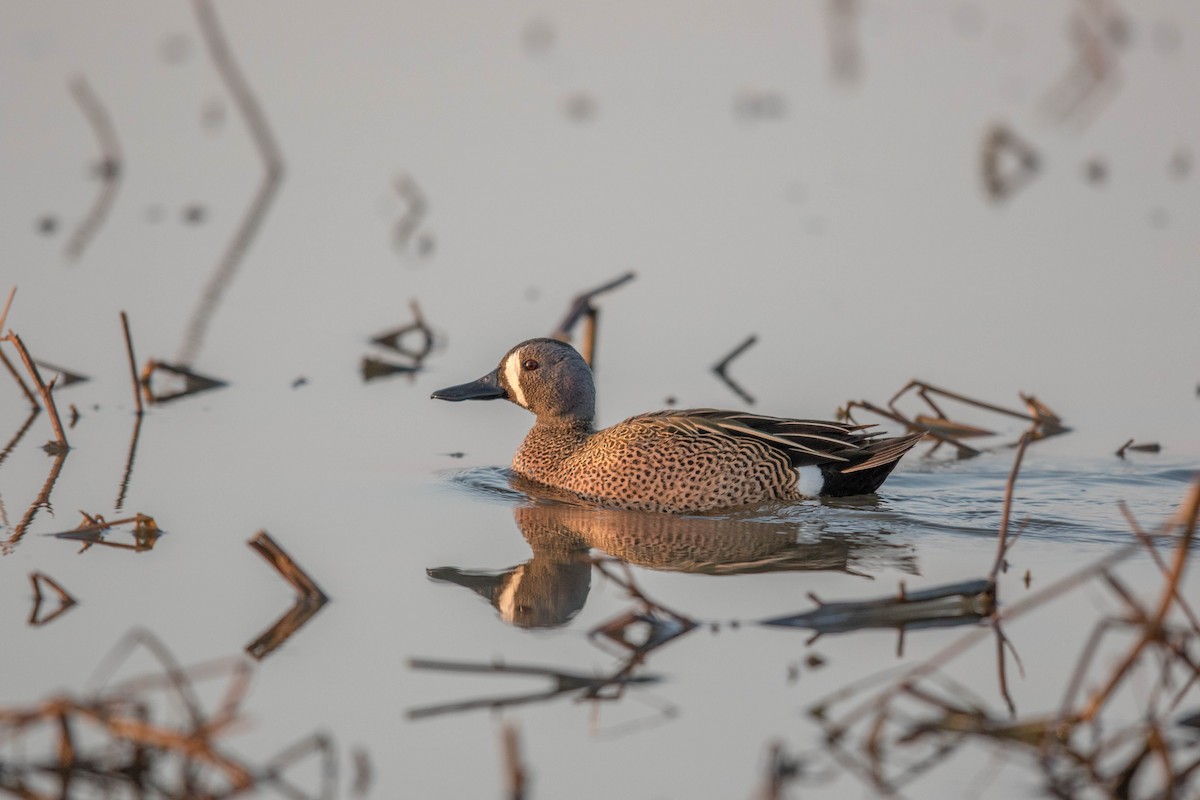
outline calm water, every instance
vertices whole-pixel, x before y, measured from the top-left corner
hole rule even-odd
[[[370,797],[503,795],[502,727],[515,724],[534,797],[750,797],[762,787],[773,742],[804,761],[793,796],[874,796],[872,787],[826,749],[810,707],[858,679],[921,662],[975,627],[824,634],[756,625],[833,600],[873,598],[986,576],[991,565],[1018,423],[967,412],[967,420],[995,426],[994,451],[957,463],[909,455],[876,498],[757,507],[707,518],[666,518],[533,502],[504,469],[530,420],[510,404],[436,404],[429,392],[487,372],[513,342],[553,330],[576,293],[634,268],[638,279],[602,299],[597,370],[602,424],[665,405],[746,407],[709,369],[750,333],[760,337],[729,369],[763,413],[826,418],[850,398],[881,403],[913,376],[1008,407],[1032,391],[1075,430],[1029,447],[1014,497],[1013,524],[1022,530],[998,589],[1003,608],[1133,541],[1118,500],[1149,529],[1172,515],[1200,466],[1194,307],[1200,284],[1196,158],[1200,17],[1189,3],[1131,11],[1120,91],[1089,120],[1057,121],[1040,104],[1071,60],[1065,8],[863,4],[859,81],[830,79],[824,14],[768,4],[695,13],[688,7],[542,10],[362,4],[337,15],[269,3],[217,7],[242,67],[276,134],[287,170],[276,200],[219,303],[193,365],[230,386],[150,409],[136,428],[117,313],[129,312],[138,359],[171,359],[262,174],[244,125],[207,57],[190,8],[130,3],[119,13],[46,4],[16,12],[0,37],[0,292],[20,286],[8,322],[39,360],[90,376],[56,395],[79,412],[61,468],[41,449],[52,433],[3,374],[0,388],[0,707],[27,707],[57,692],[83,693],[112,647],[131,629],[152,631],[184,666],[238,655],[292,605],[292,591],[245,543],[265,528],[333,599],[254,671],[241,725],[220,744],[254,764],[318,730],[336,742],[339,796],[353,796],[354,751],[370,759]],[[590,632],[639,606],[580,553],[620,557],[645,597],[701,624],[652,652],[634,674],[659,678],[597,703],[568,694],[500,709],[428,713],[448,703],[542,692],[549,678],[412,669],[411,659],[530,665],[581,675],[613,674],[628,654]],[[1112,593],[1092,581],[1004,627],[1023,669],[1008,661],[1008,691],[1020,717],[1054,711],[1094,623],[1122,609]],[[1041,786],[1028,755],[981,739],[904,788],[911,797],[1021,796]],[[65,87],[81,71],[109,108],[127,167],[110,214],[78,260],[63,251],[100,185],[90,175],[98,145]],[[1014,126],[1039,149],[1044,169],[1004,205],[987,201],[978,179],[982,131],[998,119]],[[369,339],[411,320],[414,297],[437,337],[421,373],[362,381],[363,356],[405,361]],[[147,551],[94,546],[50,536],[77,526],[79,514],[152,515],[165,534]],[[995,715],[1006,714],[990,634],[945,670]],[[27,625],[34,570],[59,581],[80,603],[44,627]],[[428,211],[398,251],[395,224],[411,208],[395,181],[407,174],[427,197]],[[1117,573],[1140,597],[1157,598],[1159,571],[1139,552]],[[1135,721],[1146,700],[1139,685],[1117,697],[1111,723]],[[1161,443],[1162,453],[1112,454],[1129,437]],[[141,655],[119,671],[126,678],[154,667]],[[1200,578],[1190,571],[1183,596],[1200,602]],[[1098,158],[1109,170],[1098,185],[1083,167]],[[314,762],[304,763],[296,782],[315,786]],[[221,685],[203,683],[202,698],[215,707]]]

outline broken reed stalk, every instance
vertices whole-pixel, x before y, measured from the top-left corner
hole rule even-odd
[[[14,286],[10,291],[3,310],[0,314],[0,332],[3,331],[7,316],[11,307],[17,288]]]
[[[122,158],[119,142],[110,118],[101,102],[83,76],[75,76],[69,83],[69,90],[91,127],[101,149],[101,159],[99,167],[100,188],[90,209],[67,242],[66,253],[69,258],[78,259],[106,218],[114,203],[121,176]]]
[[[1002,517],[998,536],[996,557],[988,578],[994,583],[998,574],[1005,562],[1008,545],[1008,532],[1011,514],[1011,509],[1014,489],[1024,454],[1030,438],[1029,432],[1025,432],[1021,436],[1006,486],[1004,498]]]
[[[228,282],[232,279],[257,232],[283,179],[284,167],[281,153],[258,103],[238,67],[226,40],[210,0],[194,0],[193,4],[199,28],[213,63],[247,126],[263,166],[262,180],[239,226],[206,286],[188,324],[176,362],[189,367],[197,355],[211,318]]]
[[[295,590],[303,602],[310,603],[323,604],[329,599],[320,588],[270,536],[265,530],[261,530],[247,543],[268,561]]]
[[[971,398],[961,394],[943,389],[921,381],[913,380],[899,390],[887,403],[888,407],[893,409],[896,402],[902,395],[916,387],[920,387],[927,391],[935,393],[952,400],[996,413],[1027,421],[1031,419],[1031,415]]]
[[[123,309],[120,313],[128,360],[137,415],[141,416],[144,412],[136,363],[127,314]]]
[[[525,796],[527,777],[526,769],[521,759],[519,735],[516,727],[511,723],[506,723],[502,729],[502,742],[504,754],[507,790],[507,797],[511,800],[522,800]]]
[[[10,331],[6,339],[14,344],[27,370],[37,386],[49,415],[59,447],[65,451],[69,448],[50,388],[43,381],[37,368],[19,336],[15,333]]]
[[[591,290],[581,293],[573,299],[567,314],[554,332],[553,337],[562,340],[569,338],[570,333],[580,318],[586,314],[589,308],[592,308],[591,301],[597,296],[615,289],[624,284],[634,279],[635,274],[632,270],[613,280]]]

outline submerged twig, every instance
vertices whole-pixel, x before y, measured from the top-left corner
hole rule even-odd
[[[188,324],[177,361],[189,367],[198,353],[211,318],[226,286],[234,275],[257,232],[282,181],[284,170],[282,156],[261,109],[238,67],[222,31],[211,0],[194,0],[193,4],[199,27],[214,66],[224,82],[248,128],[263,166],[262,180],[240,224],[204,290]]]
[[[115,129],[107,112],[85,78],[79,75],[69,82],[70,91],[93,130],[101,150],[101,158],[97,172],[101,185],[90,210],[80,223],[66,244],[66,255],[72,259],[78,259],[106,218],[114,203],[122,173],[122,156]]]

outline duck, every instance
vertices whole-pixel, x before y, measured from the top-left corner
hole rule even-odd
[[[906,453],[925,435],[921,432],[887,438],[867,425],[778,417],[709,408],[659,411],[639,414],[597,431],[594,425],[596,393],[591,367],[573,346],[557,339],[533,338],[511,347],[495,369],[475,381],[436,390],[431,399],[452,401],[505,399],[535,414],[535,422],[515,454],[511,466],[516,476],[601,507],[681,514],[702,514],[769,502],[874,494]]]

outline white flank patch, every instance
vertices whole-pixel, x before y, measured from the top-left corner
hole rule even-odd
[[[514,401],[519,405],[523,407],[527,407],[523,391],[521,387],[520,352],[513,352],[508,358],[505,364],[505,376],[508,387],[512,393]]]
[[[806,498],[816,498],[824,487],[825,479],[819,467],[815,466],[805,466],[797,469],[798,477],[797,492]]]
[[[516,593],[522,579],[525,567],[521,566],[511,575],[510,575],[496,602],[497,609],[504,620],[511,623],[516,619]]]

